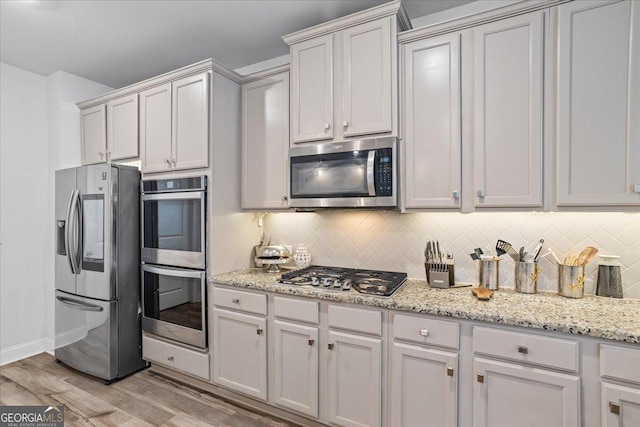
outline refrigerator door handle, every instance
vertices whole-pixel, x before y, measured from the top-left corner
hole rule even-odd
[[[101,306],[90,304],[77,300],[61,296],[56,296],[57,300],[63,303],[84,311],[100,312],[104,310]]]
[[[75,205],[75,198],[77,190],[73,190],[70,196],[67,211],[66,225],[65,236],[65,250],[72,274],[76,274],[75,265],[74,260],[75,256],[73,253],[71,243],[72,243],[73,227],[73,213]]]
[[[72,274],[80,274],[80,252],[82,237],[82,229],[81,222],[82,216],[80,194],[79,190],[76,189],[72,191],[67,213],[67,222],[65,240],[65,245],[67,250],[67,254],[71,268]],[[74,232],[77,226],[77,233]]]

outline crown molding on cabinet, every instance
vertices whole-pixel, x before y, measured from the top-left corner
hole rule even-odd
[[[505,19],[514,16],[546,8],[568,2],[573,0],[527,0],[514,4],[460,18],[453,19],[434,24],[409,30],[398,34],[398,42],[402,44],[425,38],[461,30],[487,23]]]
[[[279,66],[270,68],[246,75],[242,77],[242,84],[245,84],[285,72],[288,72],[290,69],[290,64],[284,64]]]
[[[400,30],[407,30],[412,28],[407,14],[400,0],[395,0],[390,2],[343,17],[283,36],[283,41],[289,45],[301,42],[309,39],[343,30],[343,29],[388,16],[397,15],[399,23]]]
[[[213,59],[207,59],[140,82],[109,92],[98,97],[76,103],[79,109],[85,109],[101,104],[103,104],[113,99],[140,92],[153,87],[161,85],[180,78],[209,71],[213,71],[226,77],[239,84],[243,84],[243,77]]]

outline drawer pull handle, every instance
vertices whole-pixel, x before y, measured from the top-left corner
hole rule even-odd
[[[324,125],[324,129],[326,130],[330,128],[330,124],[329,123],[325,123]]]
[[[333,343],[329,343],[328,345],[328,349],[331,350],[334,348],[334,344]]]
[[[620,405],[613,402],[609,402],[609,411],[613,414],[619,415],[620,413]]]
[[[314,342],[315,342],[314,339],[309,339],[308,341],[308,345],[311,346],[313,346]]]
[[[174,360],[174,356],[168,356],[167,359],[168,361],[173,362]]]
[[[484,375],[482,374],[477,374],[477,381],[481,383],[484,383]]]
[[[447,376],[453,376],[454,374],[454,369],[451,367],[447,367]]]
[[[529,351],[527,346],[518,346],[517,351],[522,354],[527,355]]]
[[[263,330],[262,328],[258,328],[257,331],[257,335],[262,335],[263,331]]]
[[[343,127],[348,127],[349,125],[348,121],[343,121]]]
[[[420,335],[425,337],[429,336],[429,331],[426,329],[421,329],[419,332]]]
[[[232,301],[232,303],[237,304],[241,303],[240,302],[240,299],[238,298],[233,298]]]

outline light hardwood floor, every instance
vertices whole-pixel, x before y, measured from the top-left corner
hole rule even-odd
[[[288,427],[292,424],[235,406],[206,392],[191,388],[146,370],[135,374],[111,385],[105,385],[101,382],[78,373],[55,362],[54,356],[44,353],[0,367],[0,405],[65,405],[65,426],[187,426],[191,427],[206,426],[229,427]]]

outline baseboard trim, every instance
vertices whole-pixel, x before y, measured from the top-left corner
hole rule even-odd
[[[17,361],[45,352],[53,354],[54,343],[52,339],[46,338],[12,346],[5,349],[0,350],[0,366],[2,366]]]

